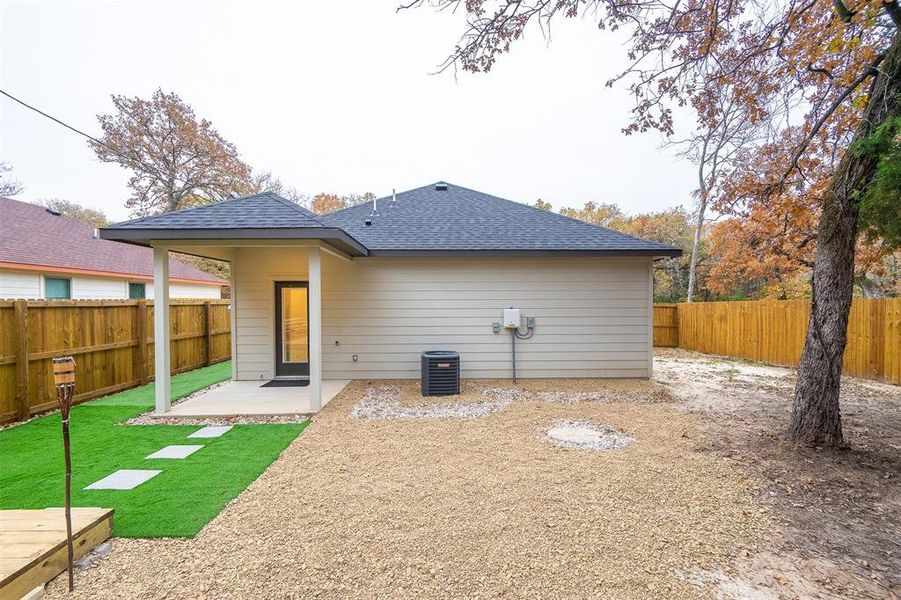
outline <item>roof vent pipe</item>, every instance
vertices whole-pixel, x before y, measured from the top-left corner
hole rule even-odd
[[[396,197],[396,192],[394,188],[392,190],[392,199],[389,205],[389,209],[397,207],[398,205]]]
[[[377,198],[373,200],[373,208],[369,216],[372,217],[376,217],[380,216],[380,214],[377,207]]]

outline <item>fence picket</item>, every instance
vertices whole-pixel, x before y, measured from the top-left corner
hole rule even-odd
[[[742,358],[793,367],[797,365],[802,352],[810,313],[810,302],[805,300],[774,301],[774,300],[753,301],[662,304],[654,306],[654,346],[659,347],[678,347],[708,353]],[[844,374],[901,384],[901,298],[889,299],[854,299],[849,317],[847,345],[843,365]]]
[[[148,338],[148,325],[152,316],[152,300],[92,300],[88,301],[0,300],[0,422],[26,418],[36,412],[53,408],[56,396],[52,383],[52,356],[76,354],[76,402],[82,402],[99,396],[147,383],[152,377],[152,340]],[[173,300],[170,304],[170,322],[174,333],[172,343],[172,371],[181,372],[230,359],[230,320],[227,300]]]

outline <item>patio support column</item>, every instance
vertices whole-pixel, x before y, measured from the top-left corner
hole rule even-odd
[[[309,389],[312,411],[318,411],[321,407],[321,386],[322,382],[321,343],[321,255],[318,247],[312,247],[308,252],[309,325],[310,371],[310,380]]]
[[[170,346],[169,323],[169,252],[167,247],[154,247],[154,268],[153,279],[154,301],[154,339],[155,413],[164,413],[169,411],[171,399],[170,376]]]

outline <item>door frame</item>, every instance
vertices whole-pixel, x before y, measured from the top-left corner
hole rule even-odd
[[[275,358],[274,373],[276,378],[308,379],[310,374],[309,305],[309,281],[275,280],[274,284],[275,338]],[[308,360],[304,363],[284,363],[283,358],[282,293],[283,288],[307,288],[307,304],[306,308],[308,332],[307,337],[307,352]]]

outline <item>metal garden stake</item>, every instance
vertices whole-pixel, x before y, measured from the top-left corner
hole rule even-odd
[[[65,467],[65,513],[67,536],[67,555],[69,592],[74,591],[72,526],[71,515],[71,467],[69,419],[75,384],[75,362],[73,357],[53,357],[54,379],[61,415],[64,447]]]

